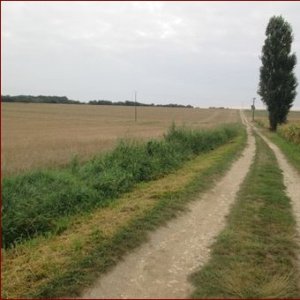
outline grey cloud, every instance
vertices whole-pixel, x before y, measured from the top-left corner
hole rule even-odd
[[[294,50],[300,58],[300,24],[299,13],[300,3],[290,2],[185,2],[81,2],[2,2],[3,24],[2,28],[3,56],[2,60],[3,94],[38,94],[65,95],[72,99],[82,100],[101,99],[123,100],[132,98],[134,89],[139,90],[139,101],[162,103],[170,102],[190,104],[203,107],[220,105],[229,106],[239,106],[243,103],[248,105],[256,93],[258,82],[259,57],[264,39],[265,28],[270,17],[281,14],[291,23],[295,35]],[[300,68],[297,64],[296,73],[300,81]],[[300,108],[300,96],[294,105]]]

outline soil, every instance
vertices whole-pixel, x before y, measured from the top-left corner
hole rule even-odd
[[[203,195],[189,205],[189,210],[156,231],[149,234],[149,241],[125,256],[123,260],[109,272],[105,274],[90,288],[83,292],[82,298],[96,298],[100,299],[117,298],[188,298],[194,289],[187,277],[207,262],[210,256],[210,248],[215,238],[225,226],[226,217],[235,198],[241,184],[246,176],[255,154],[255,140],[249,125],[241,113],[242,121],[247,124],[248,140],[247,145],[241,156],[221,180],[216,184],[214,188]]]

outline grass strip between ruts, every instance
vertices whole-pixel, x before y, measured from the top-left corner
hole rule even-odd
[[[272,132],[266,127],[268,126],[265,120],[257,120],[255,123],[263,133],[265,135],[275,144],[278,146],[285,155],[289,161],[298,171],[300,174],[300,145],[287,140],[277,132]]]
[[[157,227],[173,217],[185,207],[185,203],[193,199],[193,197],[206,190],[214,184],[231,164],[245,146],[246,136],[245,129],[240,134],[228,143],[185,163],[183,167],[169,175],[157,180],[139,184],[135,190],[126,194],[106,208],[100,208],[74,220],[70,227],[59,235],[44,237],[38,237],[16,247],[3,252],[2,283],[2,298],[32,298],[69,297],[79,295],[83,288],[89,285],[118,261],[128,251],[139,245],[147,239],[147,232]]]
[[[264,134],[274,143],[278,146],[285,155],[289,161],[298,171],[300,174],[300,145],[295,144],[289,141],[282,137],[277,133],[271,133],[270,131],[264,130]]]
[[[282,173],[279,168],[274,154],[261,138],[256,136],[257,150],[254,162],[242,186],[235,203],[228,218],[228,224],[218,237],[212,248],[212,255],[210,261],[197,272],[192,275],[191,279],[196,289],[191,296],[195,298],[290,298],[299,296],[299,291],[297,285],[296,251],[297,247],[295,240],[296,231],[294,218],[292,212],[290,199],[286,196]]]

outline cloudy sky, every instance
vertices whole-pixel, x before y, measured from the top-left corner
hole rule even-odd
[[[295,36],[293,48],[298,57],[299,62],[295,71],[300,82],[300,2],[130,2],[85,2],[2,2],[2,71],[2,94],[16,95],[21,94],[66,96],[71,99],[85,101],[96,99],[107,99],[115,101],[132,100],[134,96],[134,90],[138,90],[138,101],[148,103],[181,103],[202,107],[215,106],[244,107],[249,106],[253,97],[259,98],[256,93],[258,84],[260,62],[259,57],[264,40],[265,29],[270,17],[274,15],[281,15],[291,23]],[[300,95],[298,95],[294,106],[300,109]],[[261,102],[257,99],[257,104],[261,107]]]

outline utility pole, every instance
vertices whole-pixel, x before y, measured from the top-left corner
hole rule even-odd
[[[252,111],[252,120],[254,123],[254,119],[255,107],[255,102],[256,98],[253,98]]]
[[[137,122],[137,93],[135,90],[135,122]]]

